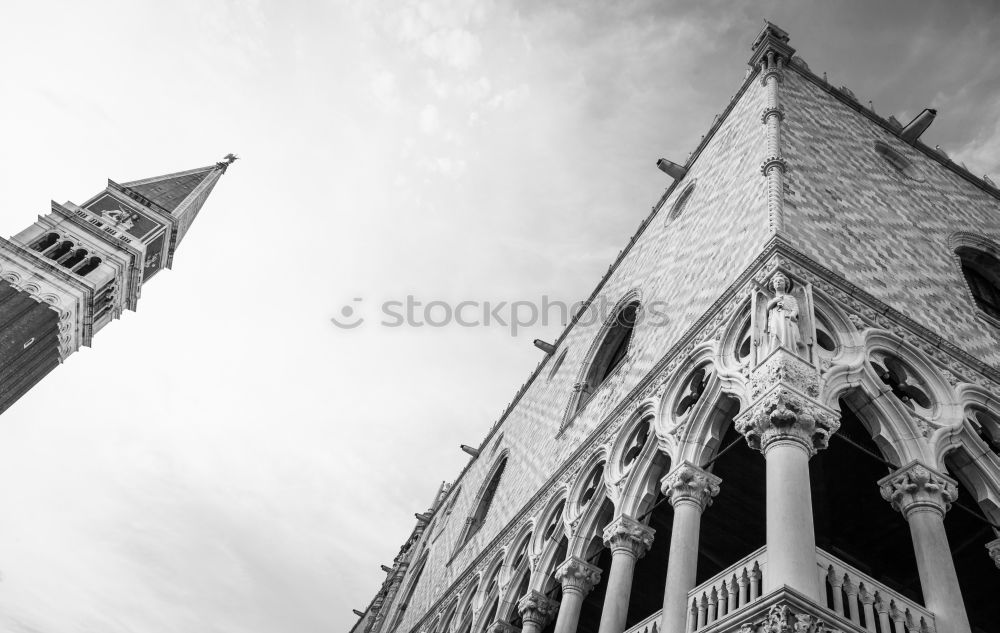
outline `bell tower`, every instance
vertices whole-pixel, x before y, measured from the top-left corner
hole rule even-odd
[[[171,267],[175,251],[219,179],[237,157],[231,154],[213,165],[120,184],[109,180],[106,188],[82,204],[51,202],[51,211],[8,240],[0,237],[0,414],[81,346],[90,346],[94,335],[126,310],[135,310],[143,284],[163,269]]]

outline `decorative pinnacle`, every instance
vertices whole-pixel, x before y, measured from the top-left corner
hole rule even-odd
[[[788,45],[789,36],[787,32],[766,20],[764,27],[751,47],[753,52],[747,63],[753,68],[757,68],[770,55],[774,58],[789,61],[795,53],[795,49]]]

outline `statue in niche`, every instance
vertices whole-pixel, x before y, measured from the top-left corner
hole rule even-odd
[[[782,272],[777,272],[770,281],[770,288],[760,287],[753,293],[752,314],[753,342],[756,354],[754,362],[758,363],[780,347],[810,362],[814,361],[812,351],[815,336],[814,317],[811,285],[793,284]]]

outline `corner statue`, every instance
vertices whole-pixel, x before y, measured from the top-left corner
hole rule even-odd
[[[812,347],[815,337],[813,319],[812,290],[810,285],[803,286],[798,285],[790,289],[790,280],[779,271],[771,279],[770,290],[760,286],[753,296],[752,314],[753,324],[753,342],[756,349],[755,363],[761,361],[776,349],[782,348],[812,363]]]

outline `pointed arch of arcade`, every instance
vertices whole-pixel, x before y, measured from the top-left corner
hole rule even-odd
[[[554,569],[564,560],[568,545],[568,534],[566,528],[565,508],[569,491],[568,486],[564,486],[555,492],[546,505],[537,522],[537,528],[532,535],[530,550],[532,570],[529,588],[547,594],[558,586],[553,577]]]
[[[472,631],[482,632],[495,620],[500,607],[501,591],[501,576],[505,556],[505,552],[502,550],[496,554],[491,562],[485,569],[482,575],[483,580],[479,589],[478,607]]]
[[[482,574],[476,574],[462,592],[457,604],[456,612],[457,616],[453,630],[456,633],[469,633],[472,629],[477,608],[476,602],[482,577]]]
[[[669,468],[674,442],[673,436],[661,437],[657,432],[657,416],[658,402],[650,401],[642,404],[623,426],[609,454],[607,471],[613,482],[609,488],[615,507],[616,516],[640,517],[654,504],[659,494],[659,481]]]
[[[520,614],[517,609],[517,604],[520,599],[529,592],[531,579],[530,550],[535,527],[535,520],[530,520],[522,527],[512,541],[505,558],[504,565],[506,577],[500,607],[497,616],[500,620],[514,624],[520,621]]]
[[[566,515],[570,524],[575,526],[570,535],[569,555],[587,558],[589,547],[595,536],[600,538],[603,527],[600,522],[607,523],[611,517],[603,517],[602,507],[608,498],[606,477],[608,453],[606,449],[600,448],[591,455],[580,470],[571,486],[566,507]],[[590,495],[588,499],[584,499],[585,493]]]

